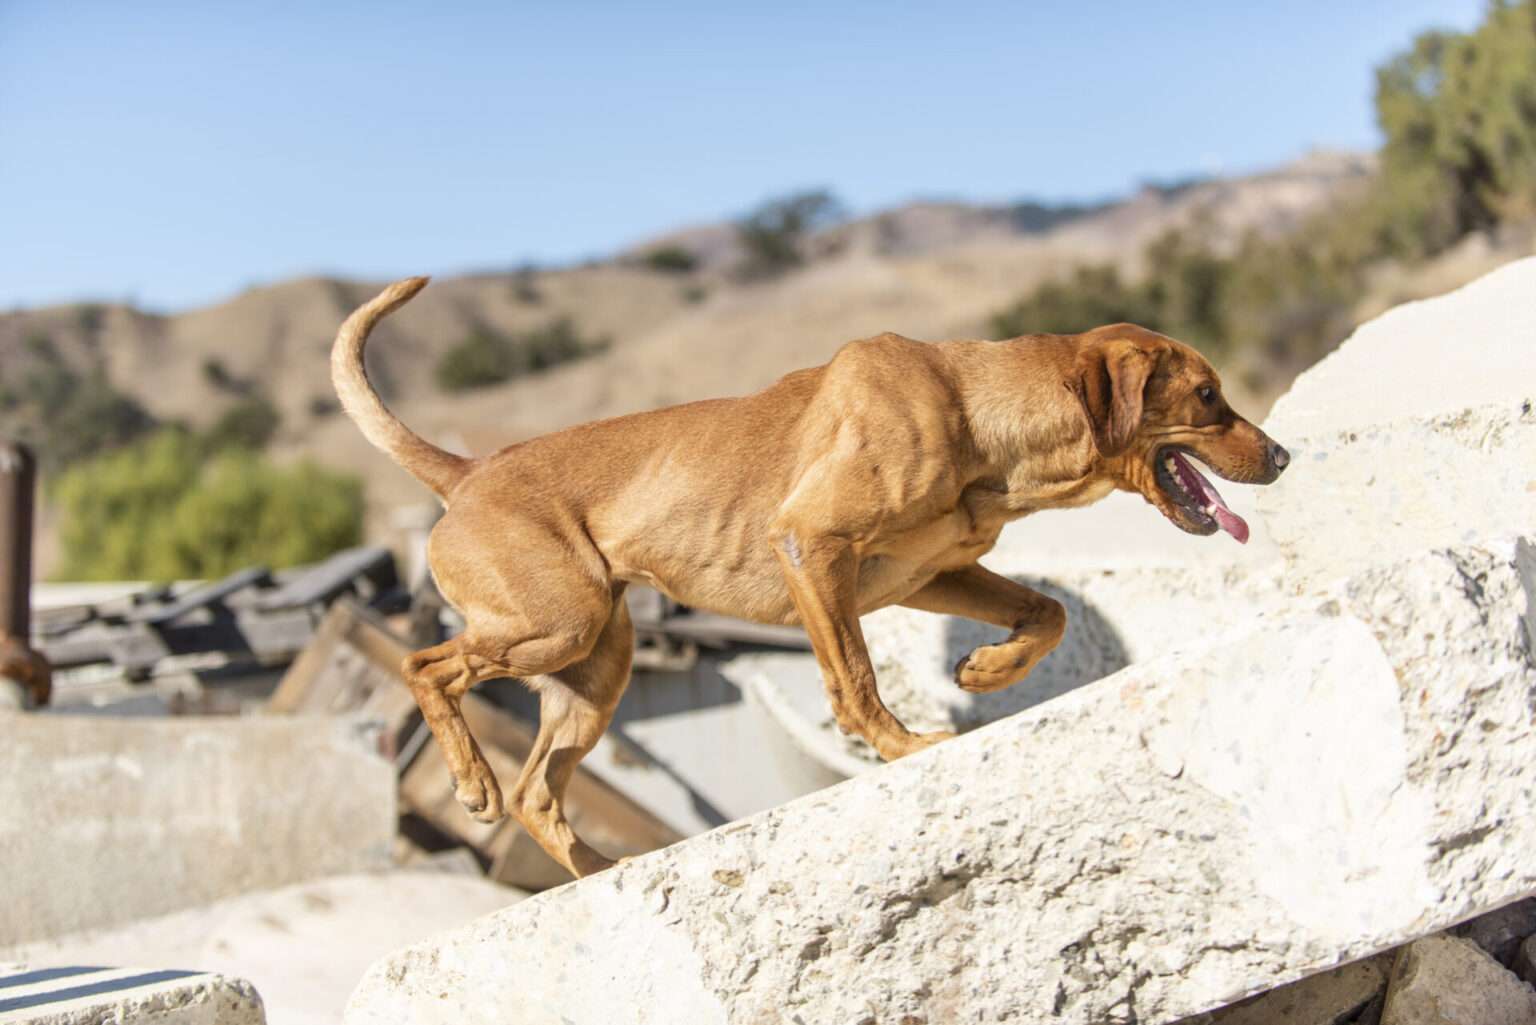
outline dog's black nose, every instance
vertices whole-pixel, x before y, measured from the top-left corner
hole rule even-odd
[[[1270,459],[1277,473],[1283,471],[1288,465],[1290,461],[1290,456],[1287,450],[1276,442],[1270,441]]]

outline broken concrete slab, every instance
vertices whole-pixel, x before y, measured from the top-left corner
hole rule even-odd
[[[1292,584],[1321,581],[1420,550],[1523,532],[1536,522],[1536,343],[1536,309],[1527,299],[1536,289],[1536,257],[1511,263],[1448,295],[1400,306],[1361,327],[1334,352],[1297,378],[1291,389],[1278,400],[1263,427],[1290,449],[1294,460],[1281,485],[1260,490],[1257,503],[1262,529],[1285,552]]]
[[[1529,299],[1536,291],[1535,257],[1509,263],[1456,290],[1435,298],[1402,304],[1361,326],[1342,345],[1298,377],[1290,389],[1276,401],[1263,427],[1283,444],[1418,417],[1433,418],[1483,404],[1513,407],[1536,397],[1536,307]],[[1399,460],[1405,466],[1424,469],[1416,451],[1413,459]]]
[[[6,913],[0,916],[0,947],[208,903],[225,896],[311,878],[387,866],[396,826],[394,771],[377,753],[377,728],[370,723],[331,719],[146,719],[2,714],[0,723],[0,849],[5,849]]]
[[[270,1020],[281,1025],[337,1025],[347,998],[366,967],[389,951],[518,902],[527,895],[480,878],[423,871],[392,871],[313,880],[276,890],[249,894],[177,913],[0,952],[0,957],[37,966],[69,964],[176,965],[249,980],[261,995]]]
[[[33,968],[0,969],[0,1022],[4,1025],[98,1025],[105,1022],[148,1023],[155,1025],[263,1025],[265,1018],[261,999],[247,981],[208,973],[178,970],[119,969],[88,966]]]
[[[1282,485],[1266,489],[1257,499],[1262,525],[1288,558],[1287,580],[1294,586],[1327,580],[1417,551],[1525,531],[1536,521],[1536,403],[1529,399],[1506,405],[1483,405],[1432,416],[1419,416],[1295,439],[1292,466]],[[1524,378],[1536,382],[1535,364]]]
[[[1317,604],[1258,621],[1211,644],[1141,663],[1048,703],[801,800],[554,891],[375,964],[350,1001],[347,1022],[666,1022],[1026,1020],[1157,1023],[1177,1020],[1386,949],[1536,892],[1536,825],[1527,812],[1536,772],[1530,705],[1536,684],[1528,640],[1536,575],[1530,547],[1507,544],[1429,554],[1358,580]]]
[[[1536,990],[1495,961],[1472,941],[1452,935],[1423,938],[1405,947],[1398,956],[1382,1013],[1382,1025],[1439,1025],[1465,1022],[1480,1025],[1527,1025],[1536,1020]]]

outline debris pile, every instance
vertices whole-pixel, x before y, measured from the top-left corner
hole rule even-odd
[[[518,905],[375,964],[351,1001],[348,1022],[687,1020],[691,1022],[1041,1020],[1088,1023],[1253,1020],[1421,1022],[1437,1007],[1456,1020],[1529,1020],[1525,983],[1506,970],[1529,928],[1482,947],[1437,933],[1490,928],[1488,913],[1536,895],[1536,822],[1529,796],[1536,788],[1536,411],[1536,307],[1536,260],[1524,260],[1448,296],[1388,313],[1301,379],[1265,425],[1297,458],[1284,484],[1257,497],[1257,518],[1273,543],[1075,570],[1054,580],[1100,622],[1056,656],[1072,669],[1021,700],[1022,711],[925,698],[951,689],[955,624],[903,639],[911,676],[893,690],[935,719],[987,725],[891,766],[866,768],[788,694],[797,656],[752,657],[731,667],[825,767],[859,773],[850,781]],[[1167,534],[1153,513],[1120,503],[1119,533]],[[1031,575],[1025,521],[995,568]],[[1448,362],[1489,372],[1441,374]],[[871,646],[897,632],[877,625]]]

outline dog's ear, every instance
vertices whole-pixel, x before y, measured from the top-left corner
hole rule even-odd
[[[1077,377],[1072,385],[1082,404],[1092,430],[1096,447],[1101,456],[1111,457],[1124,451],[1141,425],[1145,390],[1156,363],[1156,353],[1124,340],[1094,346],[1082,354],[1077,363]]]

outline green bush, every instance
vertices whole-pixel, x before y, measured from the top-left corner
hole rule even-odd
[[[739,271],[746,278],[770,277],[799,266],[804,260],[802,245],[812,232],[835,223],[843,216],[842,206],[828,190],[809,190],[766,201],[736,224],[737,237],[745,252],[745,259]]]
[[[516,357],[513,344],[509,339],[482,329],[476,331],[443,353],[435,367],[435,377],[442,390],[453,392],[498,384],[510,379],[515,373]]]
[[[250,395],[232,404],[208,430],[203,439],[209,451],[218,451],[231,447],[240,447],[255,450],[263,449],[281,425],[281,415],[274,405],[262,395]]]
[[[990,325],[995,336],[1005,338],[1038,333],[1077,333],[1108,323],[1127,321],[1152,327],[1157,318],[1144,289],[1127,285],[1112,266],[1084,266],[1076,268],[1069,279],[1045,283],[1009,308],[994,315]]]
[[[306,464],[278,468],[247,448],[231,448],[208,457],[205,441],[183,430],[167,429],[122,449],[79,462],[59,476],[49,492],[59,515],[62,558],[56,577],[67,580],[116,579],[163,580],[220,576],[256,562],[276,568],[310,562],[362,540],[363,493],[360,481]]]
[[[1468,232],[1506,221],[1536,218],[1536,1],[1494,0],[1483,23],[1471,33],[1428,32],[1377,70],[1376,111],[1384,137],[1378,203],[1380,240],[1397,255],[1422,256],[1441,250]]]
[[[51,470],[141,436],[157,425],[155,419],[138,403],[113,387],[100,364],[82,374],[70,366],[48,334],[36,331],[24,338],[17,376],[0,390],[0,412],[4,413],[3,429],[8,435],[33,447],[45,468]]]
[[[608,344],[606,339],[583,337],[569,318],[561,317],[537,329],[508,337],[483,329],[478,330],[443,354],[435,369],[435,377],[442,390],[454,392],[499,384],[517,377],[540,372],[603,350]]]
[[[645,252],[640,258],[641,263],[650,269],[666,273],[689,273],[697,269],[699,265],[698,256],[692,251],[680,245],[663,245]]]

